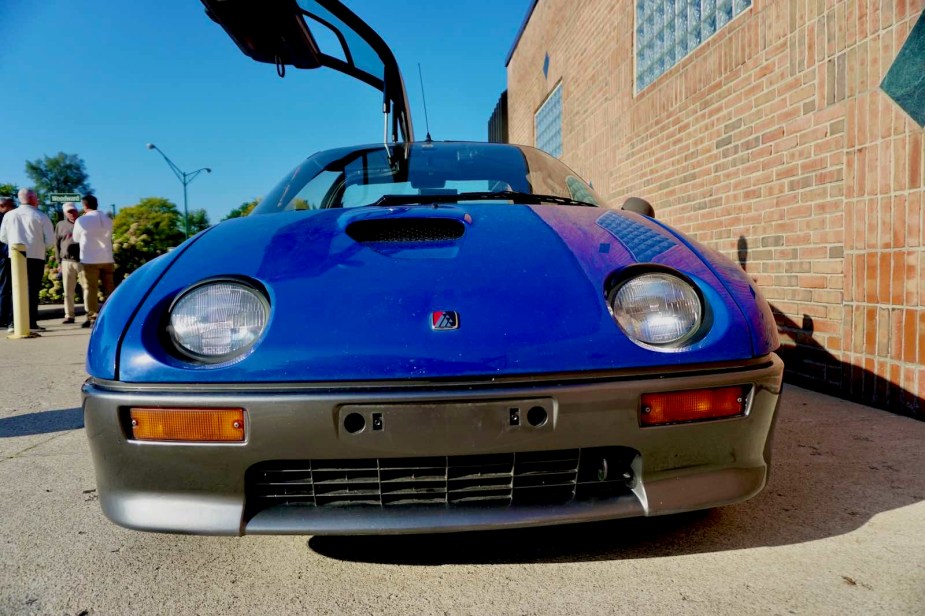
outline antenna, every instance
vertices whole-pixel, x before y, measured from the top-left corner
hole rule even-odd
[[[426,99],[424,93],[423,79],[421,70],[421,66],[418,62],[420,86],[421,84],[423,106],[425,115],[426,142],[431,142],[432,140],[429,130],[429,122],[427,112],[426,103]]]

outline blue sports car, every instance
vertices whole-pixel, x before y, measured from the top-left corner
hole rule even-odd
[[[775,324],[767,303],[734,263],[654,219],[645,204],[614,210],[565,164],[536,149],[515,145],[414,140],[403,83],[392,54],[373,30],[335,0],[264,3],[242,0],[203,0],[209,14],[253,59],[302,68],[331,67],[383,90],[387,138],[384,143],[324,151],[308,157],[270,191],[251,215],[212,227],[129,276],[107,303],[91,335],[83,406],[103,511],[113,522],[135,529],[200,534],[326,534],[429,532],[543,525],[672,513],[736,503],[756,495],[765,485],[782,375]],[[344,48],[334,57],[319,50],[312,29],[331,28]]]

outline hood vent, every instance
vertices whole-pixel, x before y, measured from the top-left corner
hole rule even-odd
[[[347,227],[346,232],[351,238],[360,243],[411,243],[438,242],[456,240],[462,237],[465,231],[465,225],[461,221],[443,218],[394,218],[392,219],[364,220],[355,222]]]

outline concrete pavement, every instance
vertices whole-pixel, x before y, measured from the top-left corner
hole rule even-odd
[[[87,331],[52,320],[42,338],[0,343],[0,614],[240,613],[523,614],[669,613],[674,614],[920,614],[925,612],[925,424],[793,387],[785,391],[775,442],[773,475],[766,491],[747,503],[698,514],[565,527],[458,535],[378,538],[290,537],[211,538],[139,533],[114,526],[101,515],[79,404]]]

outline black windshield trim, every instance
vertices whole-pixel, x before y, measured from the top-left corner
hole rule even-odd
[[[453,195],[384,195],[370,205],[379,207],[397,205],[423,205],[445,203],[455,203],[461,201],[496,200],[509,200],[516,204],[529,204],[527,205],[550,203],[561,205],[591,207],[600,207],[591,203],[558,196],[527,193],[516,191],[507,191],[489,192],[466,192]]]

